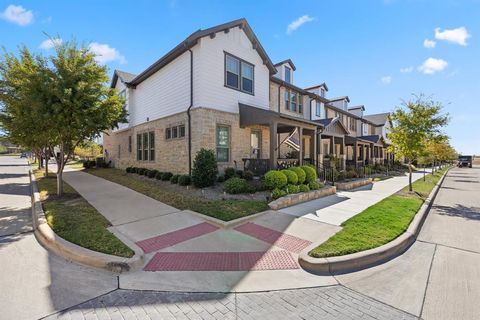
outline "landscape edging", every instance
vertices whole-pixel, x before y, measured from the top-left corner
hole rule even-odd
[[[88,266],[107,270],[112,272],[121,273],[135,270],[143,266],[144,262],[144,254],[137,248],[132,248],[135,253],[133,257],[129,258],[120,257],[90,250],[70,242],[62,238],[55,233],[48,224],[40,201],[40,194],[37,186],[35,177],[30,169],[29,171],[31,191],[32,215],[34,233],[37,239],[44,247],[67,260],[76,262]]]
[[[306,270],[313,273],[322,274],[341,274],[356,271],[377,265],[388,261],[396,257],[404,252],[415,242],[435,198],[450,168],[444,174],[437,183],[411,222],[406,232],[405,232],[395,239],[379,247],[356,253],[335,257],[317,258],[309,256],[308,253],[312,247],[317,247],[320,243],[314,245],[301,252],[298,259],[301,266]]]

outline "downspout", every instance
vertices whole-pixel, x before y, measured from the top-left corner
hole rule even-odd
[[[280,101],[281,97],[281,89],[283,86],[281,83],[278,88],[278,113],[282,112],[280,111],[281,99]]]
[[[193,53],[191,49],[187,49],[190,53],[190,104],[187,110],[188,124],[188,159],[189,175],[191,175],[192,169],[192,143],[191,122],[191,109],[193,106]]]

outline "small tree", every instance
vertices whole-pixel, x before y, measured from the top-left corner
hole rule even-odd
[[[78,145],[75,149],[74,151],[74,155],[83,158],[88,158],[86,159],[94,158],[98,157],[102,155],[102,146],[90,140],[86,140]]]
[[[209,150],[202,148],[196,155],[193,165],[192,176],[192,180],[194,185],[199,188],[202,188],[214,185],[217,175],[218,171],[216,158],[213,150]]]
[[[403,103],[401,107],[397,107],[390,116],[393,126],[388,136],[392,144],[389,148],[389,152],[394,152],[398,155],[406,158],[409,170],[409,192],[413,191],[412,182],[412,163],[420,157],[426,151],[426,142],[440,135],[440,129],[448,123],[448,115],[441,115],[442,103],[426,99],[422,94],[409,101]]]

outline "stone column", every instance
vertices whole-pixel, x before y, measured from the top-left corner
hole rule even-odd
[[[354,141],[353,152],[353,158],[355,167],[357,167],[357,163],[358,157],[357,153],[358,145],[357,140]]]

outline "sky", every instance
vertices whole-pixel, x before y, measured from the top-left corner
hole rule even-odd
[[[88,46],[99,55],[98,61],[108,65],[111,74],[117,69],[135,73],[141,72],[193,32],[243,17],[246,18],[273,62],[290,58],[296,64],[295,85],[305,87],[326,82],[329,89],[327,98],[348,95],[352,105],[365,104],[367,114],[391,111],[414,94],[423,94],[443,103],[445,112],[449,113],[451,120],[445,132],[458,152],[466,154],[480,154],[480,110],[477,95],[480,91],[480,0],[424,0],[278,1],[192,1],[176,0],[154,1],[93,1],[89,0],[52,1],[0,0],[0,45],[9,52],[18,52],[18,45],[26,45],[30,50],[48,55],[53,52],[51,39],[75,40]]]

